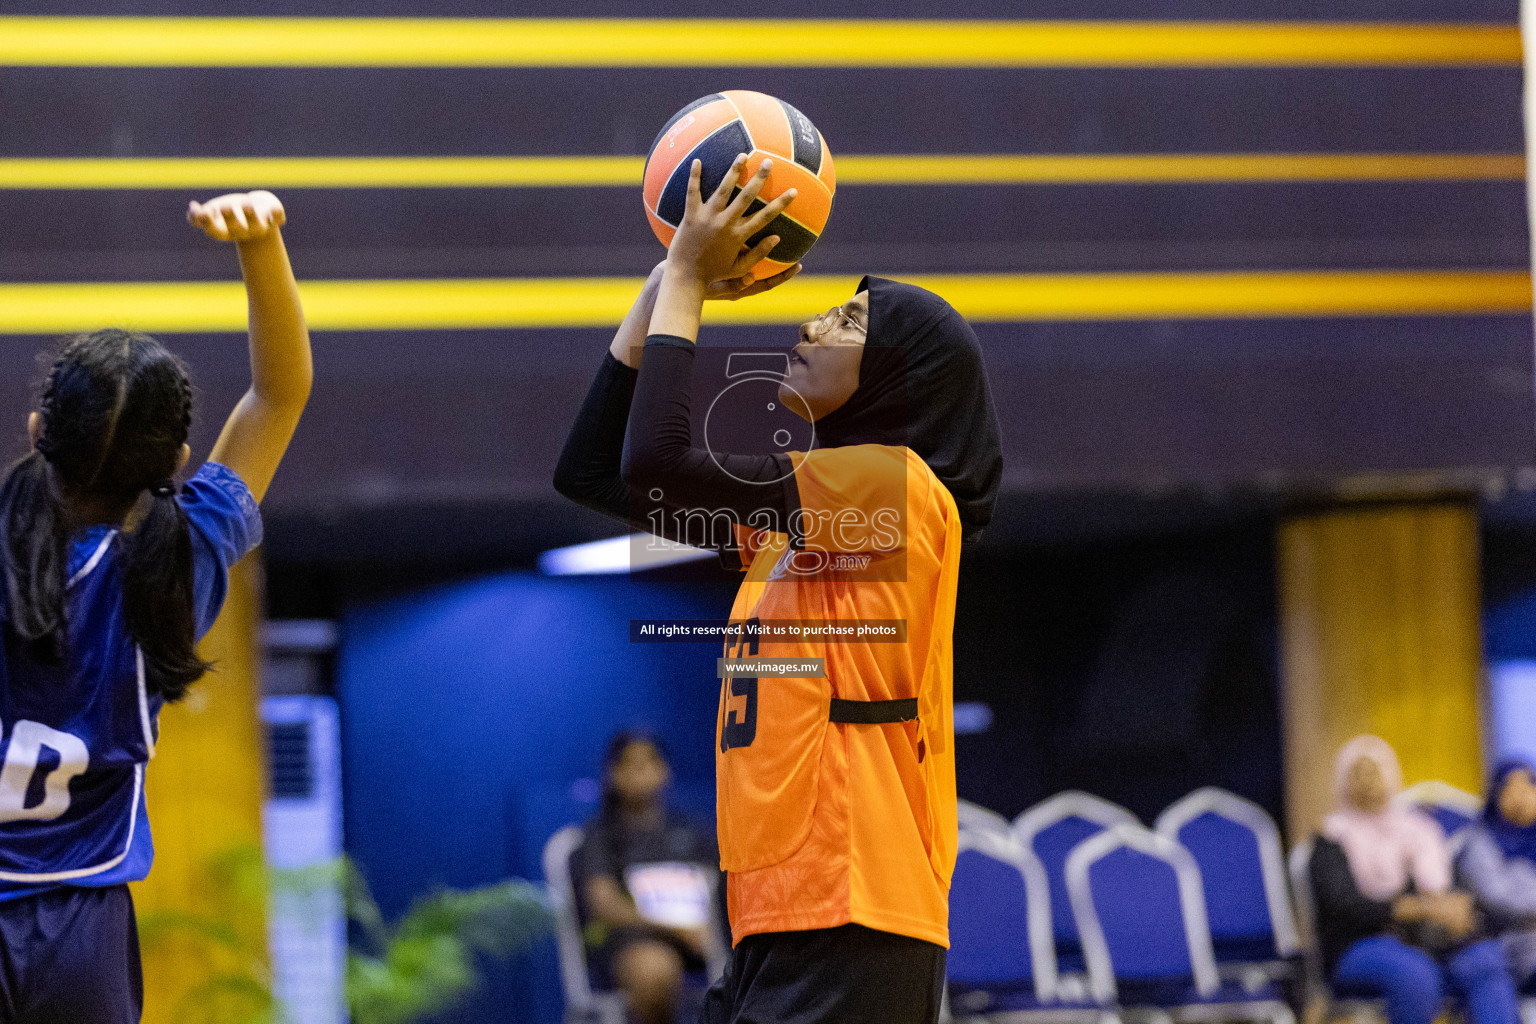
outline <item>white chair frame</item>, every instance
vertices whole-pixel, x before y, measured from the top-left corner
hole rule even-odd
[[[1185,825],[1204,814],[1210,813],[1236,823],[1250,830],[1257,840],[1264,888],[1277,953],[1282,959],[1294,956],[1302,950],[1287,884],[1285,858],[1278,830],[1274,822],[1262,807],[1231,792],[1215,787],[1206,787],[1195,791],[1171,805],[1159,815],[1153,830],[1177,843],[1181,842],[1179,833]]]
[[[1121,824],[1084,841],[1070,853],[1066,867],[1066,882],[1083,947],[1094,997],[1102,1003],[1118,1002],[1118,989],[1108,946],[1092,895],[1089,875],[1093,865],[1117,849],[1130,849],[1162,861],[1175,870],[1186,941],[1196,991],[1203,999],[1216,995],[1221,985],[1209,934],[1201,875],[1193,856],[1178,843],[1139,825]],[[1191,1024],[1235,1019],[1269,1021],[1273,1024],[1296,1024],[1290,1007],[1278,999],[1214,1003],[1203,1003],[1167,1008],[1167,1015],[1180,1024]]]
[[[1051,916],[1049,883],[1043,866],[1031,852],[1019,846],[1010,833],[984,828],[960,831],[958,851],[971,850],[1005,863],[1019,871],[1024,882],[1028,906],[1026,926],[1031,946],[1031,968],[1036,999],[1046,1004],[1064,997],[1062,981],[1057,971]],[[941,1021],[959,1024],[1122,1024],[1119,1014],[1112,1008],[1079,1006],[1063,1007],[1045,1006],[1031,1009],[990,1013],[952,1015],[946,983]]]
[[[1482,812],[1484,802],[1482,797],[1440,780],[1426,780],[1405,788],[1393,800],[1401,805],[1424,805],[1445,807],[1465,814],[1474,819]]]
[[[1006,817],[984,806],[963,800],[957,800],[958,825],[961,831],[975,831],[997,833],[1011,837],[1012,824]]]
[[[1401,807],[1441,807],[1464,814],[1470,819],[1469,824],[1476,821],[1480,816],[1484,806],[1484,798],[1440,780],[1426,780],[1407,787],[1394,798],[1394,805]],[[1467,825],[1463,826],[1447,834],[1448,846],[1453,860],[1458,856],[1467,838],[1465,832]]]
[[[989,831],[963,831],[959,835],[958,852],[973,851],[1014,868],[1021,875],[1028,903],[1026,926],[1031,950],[1031,971],[1036,999],[1043,1003],[1053,1002],[1058,997],[1058,980],[1052,928],[1048,880],[1043,866],[1033,855],[1018,845],[1010,836]]]
[[[1014,838],[1022,849],[1038,860],[1034,847],[1034,840],[1040,832],[1068,818],[1077,817],[1094,823],[1106,829],[1122,824],[1141,825],[1140,820],[1130,810],[1112,802],[1081,790],[1066,790],[1042,801],[1027,809],[1014,819],[1012,830]],[[1059,988],[1078,988],[1085,999],[1089,996],[1087,978],[1077,973],[1064,976],[1058,972],[1057,984]]]
[[[1068,790],[1046,799],[1021,813],[1014,821],[1012,828],[1014,836],[1026,851],[1034,852],[1033,841],[1040,832],[1070,817],[1078,817],[1108,828],[1123,824],[1141,825],[1140,820],[1129,810],[1119,805],[1082,791]]]

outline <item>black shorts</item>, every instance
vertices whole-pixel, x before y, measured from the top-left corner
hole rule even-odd
[[[0,1020],[10,1024],[139,1024],[143,1001],[142,972],[134,911],[128,887],[120,885],[100,888],[61,887],[30,896],[0,902]]]
[[[945,975],[946,949],[930,942],[851,924],[831,929],[751,935],[738,943],[722,978],[709,990],[701,1024],[934,1024],[938,1021]]]

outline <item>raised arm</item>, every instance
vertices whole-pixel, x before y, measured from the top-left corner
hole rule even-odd
[[[750,271],[779,241],[771,234],[749,248],[746,241],[767,226],[795,197],[791,189],[754,213],[750,209],[772,169],[768,159],[733,199],[730,194],[746,161],[740,156],[709,199],[700,196],[700,162],[691,165],[686,215],[670,246],[649,327],[644,368],[640,371],[628,425],[621,473],[631,488],[649,494],[660,493],[672,505],[710,515],[729,512],[743,526],[757,510],[769,509],[783,530],[799,507],[788,456],[714,452],[693,443],[690,394],[694,355],[703,302],[718,285],[739,286],[750,280]],[[771,286],[793,276],[798,266],[762,284]]]
[[[656,524],[663,524],[659,535],[699,546],[722,547],[703,543],[704,532],[696,521],[691,530],[684,528],[677,516],[681,508],[676,502],[651,500],[648,489],[632,488],[621,472],[626,435],[643,348],[667,266],[666,262],[653,269],[614,338],[571,428],[555,470],[553,485],[561,495],[645,532],[657,532]],[[758,294],[791,279],[798,271],[798,266],[764,281],[753,280],[749,273],[712,282],[703,290],[703,298],[732,300]],[[762,488],[755,488],[751,497],[760,504],[765,498]],[[731,538],[713,538],[723,542]]]
[[[637,374],[632,365],[638,362],[661,274],[660,267],[651,276],[610,345],[572,425],[555,470],[553,483],[558,492],[571,500],[620,521],[637,530],[720,552],[732,568],[735,534],[714,528],[714,523],[683,522],[675,505],[651,498],[647,491],[632,488],[620,473]]]
[[[571,428],[557,464],[553,482],[557,492],[578,503],[645,530],[643,509],[636,507],[634,498],[619,472],[625,432],[641,351],[663,271],[659,265],[650,275],[616,334]]]
[[[310,342],[297,287],[279,229],[287,220],[281,202],[268,191],[224,195],[204,204],[190,203],[187,220],[216,240],[235,242],[248,298],[249,338],[252,383],[227,420],[208,458],[226,465],[239,475],[259,502],[264,497],[295,430],[310,394],[313,372]]]

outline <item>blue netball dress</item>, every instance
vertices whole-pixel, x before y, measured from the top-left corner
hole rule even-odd
[[[7,632],[0,676],[0,901],[26,896],[54,886],[104,887],[145,878],[154,854],[144,800],[144,770],[155,749],[161,699],[146,690],[144,658],[127,631],[122,604],[122,572],[115,528],[97,527],[79,533],[70,544],[67,595],[68,639],[65,656],[58,666],[43,666],[25,655]],[[261,541],[260,509],[244,482],[228,467],[206,462],[177,496],[190,522],[197,637],[209,630],[226,596],[229,568]]]

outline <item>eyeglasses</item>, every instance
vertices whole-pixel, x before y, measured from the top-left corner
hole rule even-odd
[[[829,317],[833,318],[834,325],[859,333],[867,333],[867,328],[845,310],[843,306],[838,306],[830,310],[819,318],[822,323],[826,323]]]

